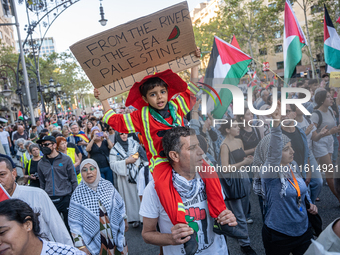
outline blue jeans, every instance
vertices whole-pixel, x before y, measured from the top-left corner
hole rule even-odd
[[[104,178],[104,179],[110,181],[113,185],[113,173],[110,167],[106,167],[104,168],[100,168],[101,177]]]
[[[7,156],[11,157],[11,154],[9,144],[3,144],[3,147]]]

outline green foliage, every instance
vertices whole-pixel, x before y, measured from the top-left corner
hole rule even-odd
[[[2,45],[1,47],[0,45],[0,65],[6,65],[11,67],[16,71],[17,68],[18,54],[13,52],[13,47],[6,46]],[[16,88],[16,81],[15,74],[10,68],[6,67],[2,67],[0,70],[3,70],[7,72],[7,76],[8,80],[11,85],[11,89],[15,90]],[[1,44],[1,39],[0,42]]]
[[[211,19],[208,24],[200,24],[200,21],[196,22],[194,29],[196,44],[200,47],[203,55],[211,50],[213,41],[213,36],[215,35],[228,42],[230,42],[233,35],[235,35],[242,50],[255,58],[259,58],[259,49],[266,48],[269,55],[273,47],[269,47],[274,41],[277,42],[276,33],[282,34],[283,26],[279,19],[279,9],[276,5],[269,6],[265,5],[263,0],[250,1],[246,0],[224,0],[224,3],[220,5],[220,10],[217,14],[216,18]],[[263,60],[265,60],[266,56],[262,56]]]

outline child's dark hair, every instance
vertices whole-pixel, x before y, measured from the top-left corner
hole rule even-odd
[[[155,77],[147,80],[139,89],[142,96],[146,97],[148,91],[158,86],[165,87],[168,91],[168,85],[161,79],[157,77]]]
[[[10,199],[0,202],[0,216],[4,216],[10,221],[14,221],[20,224],[23,224],[28,221],[32,221],[32,230],[35,236],[37,237],[41,237],[40,232],[40,227],[38,218],[40,214],[41,213],[34,213],[33,209],[26,203],[23,201],[19,199]]]

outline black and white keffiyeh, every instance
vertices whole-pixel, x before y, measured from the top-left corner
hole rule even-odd
[[[128,151],[125,150],[119,142],[116,142],[113,148],[114,151],[118,153],[114,156],[116,156],[118,161],[124,160],[128,158],[130,155],[134,155],[137,151],[138,152],[140,145],[136,141],[129,137],[127,141],[128,143]],[[126,165],[128,172],[129,178],[130,178],[136,183],[139,170],[139,167],[135,164],[128,164]]]
[[[195,178],[189,181],[185,178],[183,177],[173,170],[172,171],[173,175],[172,179],[174,187],[177,191],[181,197],[183,197],[187,199],[194,198],[201,190],[205,188],[205,185],[202,179],[197,175],[196,174]]]
[[[105,208],[109,217],[113,240],[119,251],[123,251],[125,225],[124,221],[125,211],[125,205],[122,198],[118,192],[110,182],[101,178],[97,187],[96,191],[95,191],[88,187],[85,183],[81,182],[72,195],[69,208],[69,223],[72,234],[73,233],[81,236],[86,244],[87,247],[92,254],[98,254],[101,243],[100,235],[99,208],[99,200]]]

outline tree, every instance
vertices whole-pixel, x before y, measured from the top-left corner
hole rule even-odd
[[[310,59],[312,71],[313,78],[315,78],[315,74],[314,59],[318,59],[317,54],[323,52],[323,38],[321,41],[320,39],[323,35],[323,5],[326,4],[330,9],[333,14],[336,8],[339,10],[340,6],[340,0],[338,3],[334,0],[291,0],[290,2],[299,6],[302,10],[304,14],[304,18],[305,22],[304,27],[306,33],[308,44],[308,54]],[[278,10],[282,11],[284,10],[285,2],[287,0],[271,0],[278,6]],[[308,21],[308,16],[310,13],[313,17],[313,19]],[[313,45],[311,42],[311,38],[314,39]],[[310,27],[312,29],[310,32]],[[313,52],[315,53],[313,56]]]
[[[234,34],[235,35],[239,43],[242,50],[251,55],[252,58],[258,58],[261,54],[265,60],[266,56],[265,52],[270,53],[269,47],[277,39],[278,35],[282,33],[282,26],[278,17],[279,11],[275,4],[269,5],[270,6],[265,5],[263,0],[250,1],[246,0],[224,0],[223,4],[220,5],[220,10],[217,14],[217,17],[211,20],[209,24],[200,24],[199,21],[195,24],[194,29],[196,43],[201,47],[201,51],[204,53],[211,50],[213,34],[229,42]]]

